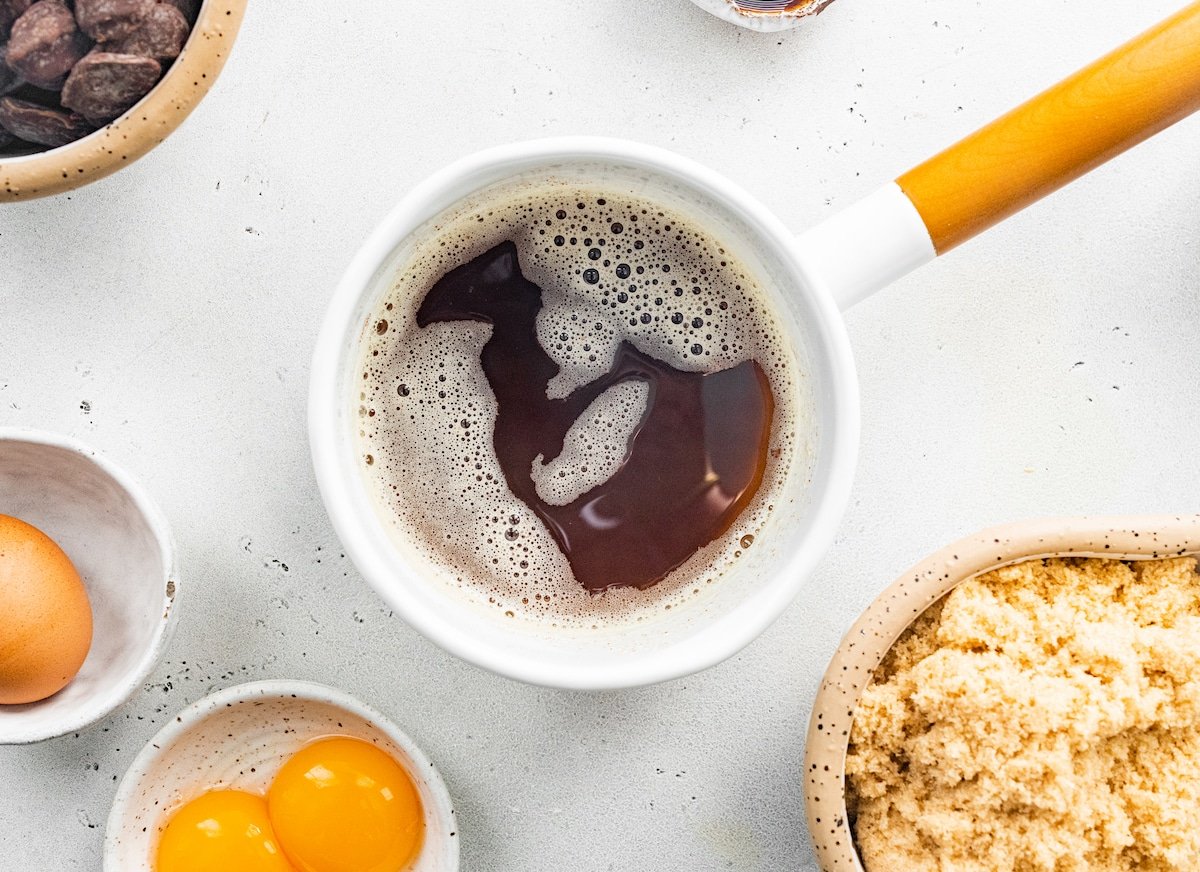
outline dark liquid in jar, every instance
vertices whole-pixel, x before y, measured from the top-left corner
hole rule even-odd
[[[730,0],[739,11],[769,13],[795,11],[813,5],[817,0]]]

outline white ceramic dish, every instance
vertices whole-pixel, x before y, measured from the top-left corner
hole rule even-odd
[[[776,32],[793,28],[802,24],[810,17],[820,12],[829,5],[832,0],[813,0],[802,8],[783,12],[754,12],[741,10],[730,0],[692,0],[695,4],[716,16],[744,28],[764,32]]]
[[[863,872],[864,868],[855,848],[845,800],[845,763],[854,712],[878,665],[907,627],[931,605],[963,581],[998,568],[1031,559],[1066,556],[1142,560],[1200,554],[1200,515],[1178,516],[1051,518],[1020,522],[984,530],[941,549],[904,573],[874,601],[847,633],[829,665],[817,695],[809,726],[804,767],[808,824],[823,872]]]
[[[350,736],[371,742],[389,753],[413,775],[426,813],[425,843],[411,872],[455,872],[459,867],[459,840],[456,816],[445,786],[435,767],[414,743],[389,720],[342,691],[303,681],[260,681],[227,688],[192,704],[173,719],[139,753],[120,784],[106,825],[103,872],[152,872],[158,836],[175,808],[214,788],[233,788],[264,794],[279,767],[299,749],[319,738],[335,735]]]
[[[174,629],[179,581],[174,545],[164,517],[138,484],[125,472],[74,439],[29,430],[0,428],[0,512],[33,524],[55,540],[70,557],[84,580],[93,610],[94,630],[92,647],[79,674],[64,690],[39,703],[0,707],[0,744],[30,743],[76,731],[104,717],[130,698],[157,664]]]
[[[345,273],[326,316],[314,356],[310,394],[309,429],[315,470],[328,513],[349,555],[366,578],[408,623],[459,657],[529,683],[586,690],[631,687],[679,677],[718,663],[749,643],[791,603],[831,543],[849,495],[858,438],[858,395],[853,361],[842,318],[819,277],[810,274],[798,257],[793,233],[747,192],[705,167],[662,149],[619,140],[580,137],[535,141],[493,149],[462,160],[415,188],[372,234]],[[493,186],[525,182],[597,185],[608,190],[635,192],[691,216],[721,239],[761,280],[809,395],[801,401],[795,437],[799,454],[774,502],[775,509],[750,550],[711,588],[670,608],[645,609],[642,621],[602,622],[592,630],[555,629],[547,622],[511,618],[470,600],[391,530],[364,484],[356,440],[361,337],[374,326],[370,314],[430,221]]]

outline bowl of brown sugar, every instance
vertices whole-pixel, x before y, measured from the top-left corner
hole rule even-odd
[[[0,202],[24,200],[65,192],[104,177],[137,160],[161,142],[188,116],[214,83],[227,58],[244,14],[246,0],[0,0]]]
[[[873,603],[847,634],[825,674],[810,721],[805,766],[807,817],[822,870],[832,872],[912,872],[947,868],[966,872],[1192,870],[1200,864],[1200,516],[1047,519],[994,527],[942,549],[905,573]]]

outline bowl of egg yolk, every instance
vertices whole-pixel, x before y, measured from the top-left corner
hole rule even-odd
[[[308,682],[271,680],[239,685],[210,695],[181,712],[142,750],[121,782],[107,823],[103,872],[455,872],[459,867],[458,826],[447,790],[435,767],[404,733],[375,711],[341,691]]]
[[[141,687],[161,657],[173,630],[178,576],[172,537],[160,512],[131,476],[81,443],[65,436],[0,426],[0,744],[30,743],[77,731],[111,713]]]

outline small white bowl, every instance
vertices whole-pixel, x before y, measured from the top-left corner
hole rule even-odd
[[[393,756],[414,778],[425,812],[425,841],[412,872],[456,872],[459,867],[458,823],[445,784],[429,759],[402,731],[380,714],[341,691],[309,682],[272,680],[244,684],[219,691],[187,707],[142,749],[120,784],[106,826],[103,872],[152,872],[158,837],[175,809],[211,789],[235,789],[264,794],[284,762],[303,747],[320,738],[341,734],[371,742]]]
[[[833,0],[813,0],[799,8],[790,11],[774,12],[755,12],[742,10],[731,0],[692,0],[696,5],[716,16],[744,28],[764,32],[777,32],[797,27],[804,23],[808,18],[822,12]]]
[[[156,666],[171,636],[175,621],[174,603],[179,584],[173,540],[162,514],[131,476],[76,440],[54,434],[0,427],[0,513],[16,517],[41,529],[66,552],[83,578],[93,610],[94,628],[92,647],[77,677],[64,689],[46,700],[26,705],[0,705],[0,744],[26,744],[73,732],[99,720],[127,701]]]

